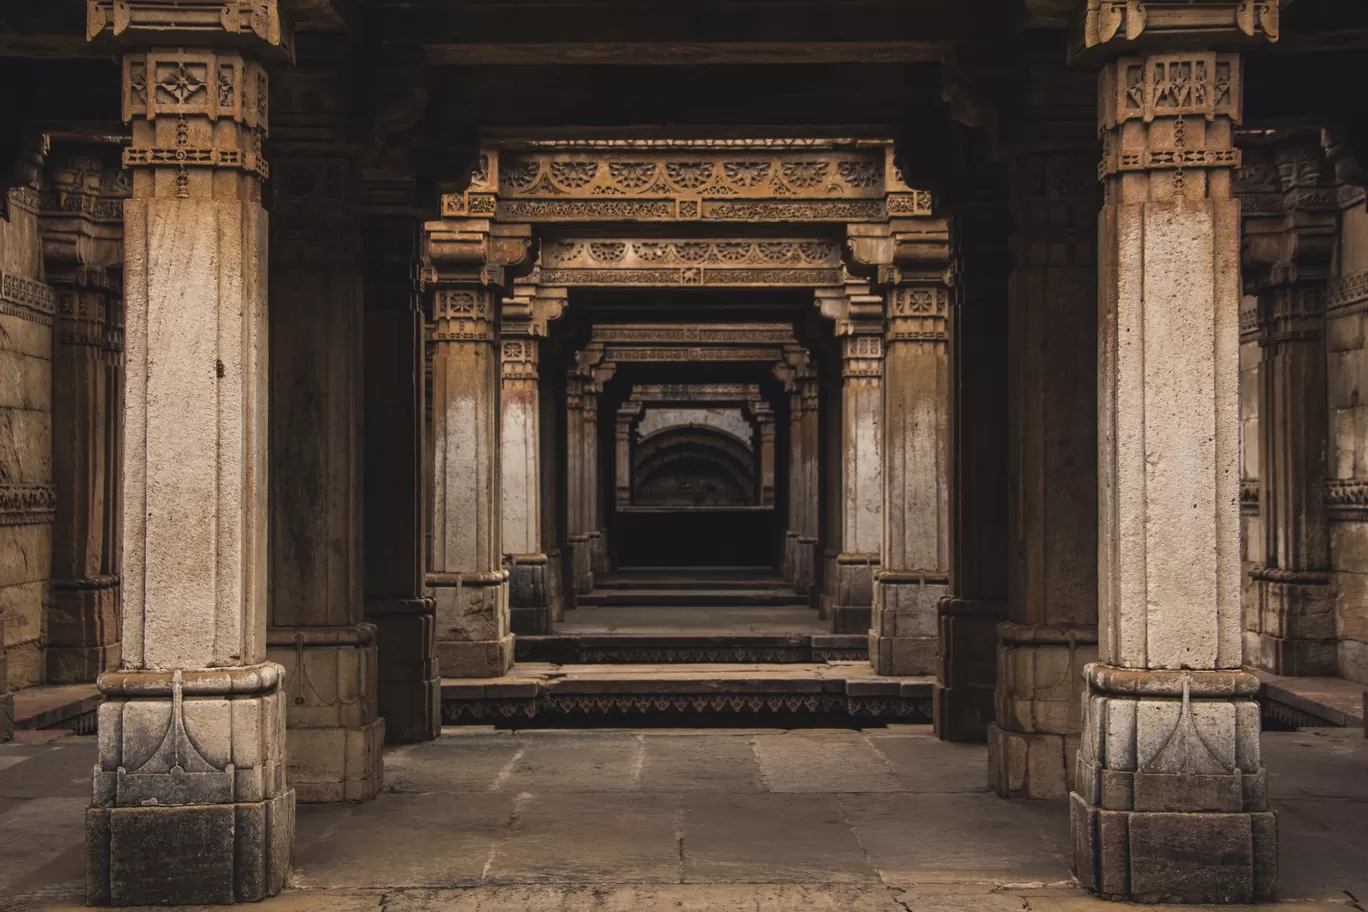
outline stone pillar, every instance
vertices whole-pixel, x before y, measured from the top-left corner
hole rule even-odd
[[[1250,572],[1257,588],[1258,609],[1243,637],[1247,664],[1280,675],[1335,675],[1338,669],[1334,587],[1332,583],[1326,497],[1329,439],[1324,301],[1340,225],[1335,183],[1321,151],[1319,130],[1286,136],[1270,150],[1247,150],[1274,173],[1276,212],[1261,212],[1257,205],[1245,216],[1245,282],[1258,298],[1260,330],[1259,459],[1264,562]]]
[[[384,721],[378,716],[376,627],[363,621],[362,530],[363,311],[360,236],[360,175],[357,149],[346,141],[345,105],[337,96],[342,70],[336,64],[298,69],[275,80],[273,96],[275,119],[270,290],[275,305],[270,312],[270,564],[268,657],[286,668],[287,722],[291,733],[288,776],[301,802],[361,801],[373,798],[381,786]]]
[[[510,614],[513,633],[540,635],[551,632],[551,578],[547,554],[542,550],[541,465],[542,452],[539,350],[549,320],[559,315],[564,301],[553,302],[548,298],[520,297],[504,303],[501,325],[502,417],[501,423],[502,507],[503,550],[510,569]],[[554,306],[554,313],[547,313],[547,306]]]
[[[1095,87],[1088,73],[1063,68],[1054,59],[1031,70],[1026,83],[1030,119],[1020,125],[1010,171],[1012,273],[1009,303],[1009,546],[1007,619],[998,626],[996,721],[988,730],[990,783],[1001,797],[1064,798],[1071,787],[1082,721],[1083,667],[1097,658],[1097,423],[1096,186]]]
[[[798,539],[801,533],[805,494],[805,483],[803,459],[803,405],[798,375],[807,362],[806,353],[800,347],[786,348],[785,359],[775,364],[773,370],[775,377],[783,384],[789,402],[787,507],[782,556],[781,572],[784,579],[793,585],[797,592],[805,595],[807,590],[799,588],[800,573]]]
[[[599,422],[599,411],[604,385],[615,373],[615,364],[602,362],[593,367],[592,382],[586,386],[583,402],[583,415],[585,423],[584,438],[586,446],[585,463],[585,479],[586,512],[592,573],[599,576],[606,574],[609,568],[608,531],[606,527],[603,492],[605,465],[601,458],[602,443]]]
[[[798,592],[815,593],[818,573],[820,523],[820,449],[821,420],[819,409],[819,382],[817,361],[808,357],[805,371],[799,374],[800,394],[802,406],[802,488],[804,493],[800,514],[800,533],[797,539],[797,554]]]
[[[162,3],[92,1],[88,8],[90,36],[123,44],[121,99],[134,133],[124,158],[133,175],[132,198],[124,204],[127,355],[122,661],[119,671],[101,675],[100,740],[87,825],[87,900],[92,904],[214,904],[257,900],[281,890],[292,860],[295,792],[286,785],[284,669],[266,658],[267,567],[267,226],[260,200],[269,80],[257,56],[281,59],[291,43],[273,3],[180,5],[170,16]]]
[[[471,284],[452,285],[439,276],[434,299],[433,419],[434,453],[432,552],[428,582],[436,598],[438,655],[444,677],[496,677],[506,673],[513,661],[513,639],[510,628],[507,571],[502,566],[500,437],[499,433],[500,371],[496,320],[497,292],[487,287]]]
[[[364,327],[364,477],[363,530],[365,619],[377,628],[377,702],[388,742],[399,743],[430,740],[440,733],[440,678],[436,655],[434,603],[424,592],[426,533],[424,331],[419,253],[421,223],[401,192],[397,205],[384,186],[366,185],[362,227],[365,252]]]
[[[1005,609],[1007,567],[1006,462],[1007,270],[1008,262],[1004,182],[984,165],[985,172],[955,202],[951,223],[952,283],[950,322],[950,593],[938,604],[940,645],[933,700],[933,723],[938,737],[952,741],[983,741],[994,712],[996,629]]]
[[[876,575],[869,653],[876,673],[893,675],[933,674],[939,642],[937,606],[946,593],[949,580],[949,380],[947,323],[950,291],[941,275],[907,276],[887,291],[883,410],[885,492],[882,553],[883,566]]]
[[[559,470],[564,458],[560,455],[559,428],[562,419],[559,413],[559,404],[565,400],[565,394],[560,379],[563,375],[562,366],[558,358],[543,357],[539,393],[541,400],[540,410],[542,455],[540,460],[541,480],[540,500],[542,545],[548,558],[547,583],[551,617],[553,622],[563,620],[565,601],[564,570],[561,551],[560,484]],[[542,347],[554,346],[553,341],[547,340]],[[554,356],[554,350],[543,354]]]
[[[775,502],[775,423],[773,411],[767,403],[752,402],[747,405],[756,422],[758,462],[757,499],[759,505],[773,507]]]
[[[111,498],[111,480],[117,482],[117,462],[111,458],[121,423],[122,402],[111,399],[118,390],[120,363],[111,363],[110,342],[122,310],[122,199],[130,190],[121,172],[117,146],[58,136],[49,159],[50,189],[40,221],[47,278],[57,294],[57,319],[52,370],[53,413],[52,448],[56,502],[51,571],[52,599],[44,627],[44,680],[51,684],[88,682],[119,664],[119,577],[111,560],[118,532],[109,519],[118,502]]]
[[[1232,3],[1207,3],[1190,17],[1117,24],[1093,19],[1084,53],[1124,53],[1140,37],[1147,55],[1108,59],[1099,76],[1099,122],[1104,142],[1101,172],[1106,196],[1099,223],[1099,662],[1087,667],[1083,732],[1071,809],[1076,873],[1085,888],[1117,899],[1198,903],[1258,901],[1271,896],[1276,882],[1276,822],[1267,807],[1256,677],[1241,670],[1238,364],[1240,285],[1240,205],[1231,192],[1232,171],[1239,162],[1232,135],[1240,117],[1242,72],[1240,55],[1205,50],[1276,26],[1276,3],[1254,6]]]
[[[586,471],[585,464],[587,445],[585,439],[586,423],[584,414],[585,388],[590,381],[581,363],[584,352],[577,354],[577,363],[567,371],[567,421],[566,426],[567,448],[566,470],[567,492],[567,530],[563,559],[567,562],[571,596],[566,603],[567,608],[577,607],[572,594],[590,592],[593,587],[593,582],[586,508]]]
[[[633,493],[632,482],[633,434],[636,421],[641,417],[645,406],[638,402],[632,402],[618,410],[615,431],[615,502],[618,507],[630,506]]]
[[[833,627],[835,633],[867,634],[870,628],[875,574],[879,568],[884,503],[883,464],[883,301],[859,286],[836,297],[822,295],[818,298],[824,314],[836,320],[842,370],[840,390],[840,429],[841,487],[831,495],[839,499],[831,505],[840,513],[840,541],[827,582]]]

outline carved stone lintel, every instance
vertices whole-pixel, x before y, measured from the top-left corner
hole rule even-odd
[[[1279,35],[1279,0],[1109,0],[1087,0],[1087,6],[1072,35],[1072,53],[1076,60],[1091,61],[1131,49],[1154,50],[1195,45],[1199,47],[1253,45],[1277,40]]]

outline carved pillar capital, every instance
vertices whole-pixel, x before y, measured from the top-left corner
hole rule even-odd
[[[930,343],[944,346],[948,340],[948,318],[950,298],[950,287],[939,279],[896,285],[887,290],[887,325],[885,337],[890,346],[902,343]]]
[[[1253,46],[1277,40],[1279,35],[1279,0],[1120,0],[1087,0],[1082,16],[1076,21],[1071,41],[1074,59],[1089,61],[1120,53],[1191,47]]]

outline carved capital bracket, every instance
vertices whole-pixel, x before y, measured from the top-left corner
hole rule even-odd
[[[39,226],[42,237],[45,273],[48,281],[59,289],[59,295],[92,292],[100,296],[121,293],[123,257],[123,201],[131,195],[131,183],[118,158],[123,137],[117,129],[106,135],[56,135],[46,164],[44,189],[40,194]],[[59,317],[81,319],[79,308],[59,307]],[[103,324],[106,314],[91,312],[88,318]]]
[[[460,284],[453,285],[443,282],[433,289],[433,323],[429,337],[433,343],[493,343],[497,336],[496,292],[484,286]]]
[[[1087,0],[1082,16],[1075,23],[1071,37],[1071,57],[1080,62],[1099,62],[1120,53],[1151,52],[1191,48],[1227,47],[1234,49],[1276,41],[1279,36],[1279,0]]]
[[[294,59],[294,38],[292,26],[281,14],[279,0],[86,0],[86,34],[89,41],[112,41],[127,47],[194,46],[235,48],[263,59],[292,63]]]
[[[1259,297],[1258,311],[1247,321],[1252,324],[1241,329],[1268,345],[1322,338],[1327,286],[1331,276],[1339,230],[1340,210],[1338,188],[1318,132],[1306,130],[1274,135],[1262,130],[1246,137],[1247,162],[1235,175],[1234,189],[1242,203],[1242,268],[1246,292]]]

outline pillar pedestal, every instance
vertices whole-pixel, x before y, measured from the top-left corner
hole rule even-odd
[[[989,781],[1000,797],[1057,799],[1065,797],[1073,785],[1074,757],[1079,747],[1082,718],[1080,691],[1084,665],[1097,661],[1097,631],[1094,626],[1036,625],[1005,622],[998,625],[996,720],[988,729]]]
[[[367,622],[350,626],[326,627],[271,627],[268,631],[268,657],[286,669],[282,689],[286,704],[289,735],[287,751],[289,781],[301,803],[355,802],[368,800],[378,794],[383,782],[382,746],[385,738],[385,720],[378,716],[376,628]]]
[[[510,627],[513,633],[527,635],[544,635],[551,632],[552,612],[551,594],[553,577],[547,554],[511,554],[509,558]]]

